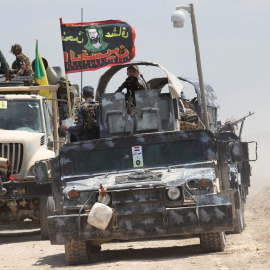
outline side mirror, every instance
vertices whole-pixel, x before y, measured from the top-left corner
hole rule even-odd
[[[54,142],[52,141],[48,141],[47,148],[49,149],[53,149],[54,145]]]
[[[232,163],[241,163],[243,161],[243,157],[242,144],[240,141],[230,141],[232,142],[228,142],[229,151],[230,157],[228,161]]]
[[[243,142],[242,145],[243,152],[244,154],[243,159],[246,161],[256,161],[258,159],[257,148],[257,142],[255,141],[252,141],[248,142]],[[250,157],[251,154],[251,159]]]
[[[38,161],[36,162],[35,163],[35,179],[38,184],[43,184],[48,182],[48,167],[46,162],[44,161]]]

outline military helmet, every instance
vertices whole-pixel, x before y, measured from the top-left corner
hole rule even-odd
[[[139,67],[136,65],[130,65],[132,66],[128,66],[127,69],[127,70],[131,68],[133,68],[138,71],[139,71]]]
[[[91,86],[84,86],[82,92],[85,93],[90,93],[94,94],[94,88]]]
[[[11,48],[10,52],[12,53],[18,49],[22,50],[22,46],[20,44],[16,44],[16,43],[12,45]]]
[[[60,77],[57,82],[57,83],[61,83],[66,84],[66,78],[64,77]],[[68,81],[70,87],[71,85],[71,84],[69,80]]]

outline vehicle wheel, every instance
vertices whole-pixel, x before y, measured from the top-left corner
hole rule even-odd
[[[245,207],[244,203],[244,199],[239,193],[240,207],[239,209],[236,209],[236,222],[233,233],[238,234],[239,234],[243,231],[246,226],[244,216],[244,211]]]
[[[242,208],[241,206],[241,208],[236,210],[236,222],[237,222],[234,228],[234,232],[235,234],[239,234],[243,231],[245,226],[244,215]]]
[[[41,238],[44,240],[48,240],[49,238],[49,232],[47,218],[48,216],[52,216],[55,208],[55,204],[52,196],[48,196],[50,197],[43,197],[39,199],[40,215],[40,220],[41,234]]]
[[[65,243],[65,250],[67,265],[74,265],[87,264],[89,261],[90,256],[90,252],[88,248],[87,250],[87,243],[85,242],[76,242],[74,243]]]
[[[200,237],[200,242],[201,248],[203,251],[204,252],[219,252],[225,250],[226,238],[225,232],[216,232],[214,233],[209,233],[201,234]]]
[[[245,216],[245,202],[242,202],[242,210],[243,224],[243,231],[246,227]]]

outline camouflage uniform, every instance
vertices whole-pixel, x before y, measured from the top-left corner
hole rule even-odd
[[[79,138],[81,141],[86,140],[90,140],[94,139],[99,138],[99,129],[97,124],[96,115],[96,107],[99,103],[89,99],[88,99],[79,106],[77,110],[78,120],[75,126],[68,127],[68,131],[71,135],[71,133],[76,133],[76,131],[79,135]]]
[[[11,74],[15,74],[17,76],[33,76],[34,72],[33,73],[31,62],[29,58],[25,55],[22,53],[21,53],[16,56],[16,60],[14,62],[10,71]],[[25,85],[32,85],[33,83],[33,81],[29,81],[31,82],[25,82]]]
[[[17,76],[32,76],[33,74],[33,72],[31,62],[29,58],[25,55],[22,53],[21,53],[17,55],[16,58],[13,69],[11,69],[11,74],[15,74]]]
[[[180,128],[181,130],[185,130],[196,129],[201,128],[201,124],[202,124],[199,118],[198,117],[197,113],[195,113],[192,109],[186,108],[185,111],[180,114],[181,116],[180,124]]]

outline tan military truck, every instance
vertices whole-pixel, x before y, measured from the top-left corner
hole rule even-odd
[[[2,83],[0,89],[0,158],[5,161],[7,160],[11,163],[10,172],[7,174],[4,167],[0,171],[0,229],[13,224],[23,223],[26,227],[31,225],[35,227],[39,224],[41,228],[41,235],[43,239],[48,239],[47,215],[52,214],[54,204],[51,195],[51,183],[36,183],[35,177],[34,165],[36,161],[55,157],[59,149],[58,126],[58,108],[56,98],[57,85],[43,86],[11,86],[16,84],[12,82],[8,83]],[[39,90],[48,89],[52,95],[52,101],[38,94]],[[8,85],[7,88],[2,86]]]

